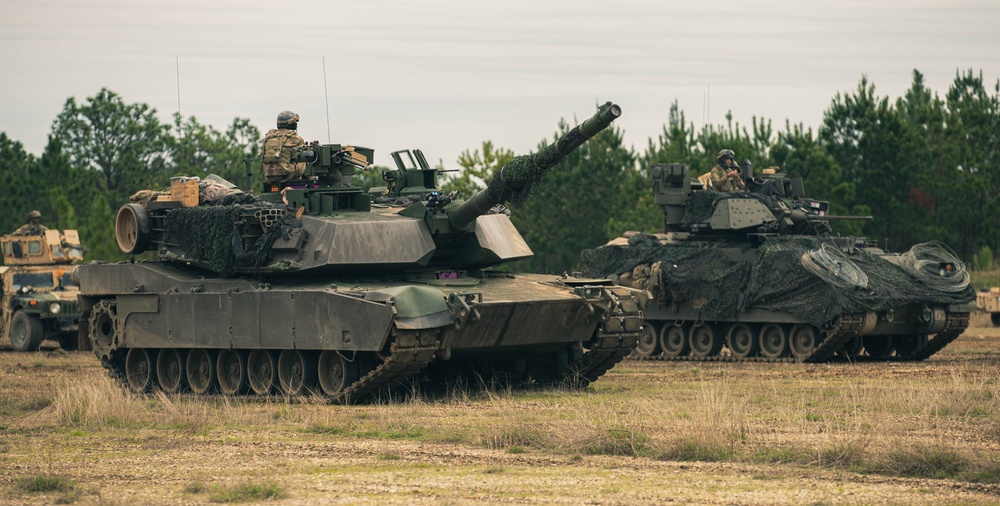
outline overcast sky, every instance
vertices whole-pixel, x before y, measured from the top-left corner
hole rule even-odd
[[[852,92],[866,74],[880,95],[897,97],[909,87],[914,68],[924,73],[927,85],[943,97],[959,69],[981,71],[991,91],[1000,74],[1000,0],[846,0],[837,2],[704,0],[695,3],[663,0],[464,0],[382,0],[261,2],[252,0],[0,0],[0,130],[40,155],[53,122],[69,96],[82,102],[106,86],[129,103],[149,103],[166,122],[177,111],[222,130],[236,117],[248,118],[263,132],[272,127],[278,112],[288,109],[301,114],[300,132],[305,139],[374,147],[377,164],[387,165],[389,151],[421,147],[429,160],[453,169],[460,152],[478,148],[485,139],[523,154],[554,134],[559,118],[583,120],[591,115],[597,102],[616,101],[625,111],[618,122],[627,143],[640,151],[661,132],[670,105],[675,99],[694,126],[723,123],[727,110],[742,124],[754,116],[772,119],[777,129],[787,120],[815,127],[836,93]]]

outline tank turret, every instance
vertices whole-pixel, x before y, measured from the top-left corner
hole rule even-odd
[[[476,269],[530,257],[533,253],[505,214],[490,211],[499,204],[518,204],[527,198],[535,184],[567,155],[621,116],[621,108],[609,102],[601,106],[596,114],[538,152],[517,157],[499,170],[486,188],[464,203],[452,195],[441,195],[435,182],[438,171],[428,168],[422,153],[416,150],[416,167],[403,161],[410,151],[392,153],[399,169],[383,175],[391,184],[390,199],[375,199],[352,184],[351,177],[359,170],[371,169],[372,149],[338,144],[313,144],[292,150],[292,161],[307,164],[302,179],[266,183],[259,199],[243,193],[224,181],[174,180],[169,194],[144,195],[120,209],[115,227],[121,250],[132,255],[153,249],[160,259],[202,266],[224,275],[276,272],[402,272],[432,269]],[[215,192],[216,200],[209,194],[221,185],[228,190]]]
[[[789,178],[773,168],[755,177],[749,163],[744,163],[742,191],[715,192],[707,175],[693,180],[686,164],[663,164],[650,167],[654,201],[664,213],[663,230],[658,234],[630,233],[581,255],[581,270],[587,276],[608,276],[624,285],[652,291],[653,297],[636,355],[675,360],[704,360],[825,361],[836,357],[915,360],[927,358],[956,338],[967,326],[974,296],[965,266],[945,245],[935,242],[921,244],[902,254],[888,254],[863,237],[841,237],[832,233],[831,220],[869,220],[871,216],[830,216],[828,202],[807,198],[801,178]]]

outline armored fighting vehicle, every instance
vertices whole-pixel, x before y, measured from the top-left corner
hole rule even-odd
[[[991,322],[993,326],[1000,326],[1000,287],[990,287],[990,288],[982,290],[976,294],[976,304],[979,311],[988,314]]]
[[[160,261],[80,265],[74,273],[87,326],[84,331],[104,365],[137,393],[155,387],[167,392],[181,391],[296,395],[316,391],[337,402],[360,400],[431,370],[438,379],[470,374],[478,382],[496,378],[516,382],[588,384],[598,378],[634,350],[648,293],[615,286],[608,280],[497,272],[490,267],[533,255],[511,223],[502,204],[517,205],[548,170],[622,114],[619,106],[607,103],[596,114],[538,153],[518,157],[499,170],[485,189],[464,202],[438,191],[436,175],[419,151],[394,152],[397,169],[383,173],[388,186],[374,198],[351,184],[352,173],[368,167],[374,153],[370,148],[317,143],[294,149],[290,160],[307,165],[303,179],[266,183],[258,198],[219,181],[175,180],[168,195],[144,191],[117,212],[116,232],[120,248],[131,255],[153,250]]]
[[[745,165],[746,192],[715,192],[705,187],[706,182],[691,178],[686,164],[653,165],[651,172],[655,203],[661,207],[665,219],[662,234],[631,233],[581,255],[583,275],[610,277],[623,285],[648,289],[653,296],[635,357],[680,360],[826,361],[838,356],[879,360],[923,360],[944,347],[967,328],[975,297],[965,266],[943,244],[920,244],[904,254],[889,254],[862,238],[833,236],[830,220],[868,217],[830,217],[828,202],[806,198],[801,178],[786,178],[781,172],[754,176],[750,167]]]
[[[82,261],[82,252],[77,230],[46,230],[40,235],[5,235],[0,237],[5,265],[0,266],[0,336],[9,340],[16,351],[31,351],[39,349],[45,339],[57,341],[65,350],[78,348],[77,301],[78,288],[69,281],[73,262]]]

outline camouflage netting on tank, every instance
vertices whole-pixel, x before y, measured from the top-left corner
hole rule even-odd
[[[206,264],[214,271],[224,276],[261,267],[269,261],[271,245],[280,237],[288,237],[292,229],[300,227],[301,222],[285,211],[285,206],[257,201],[252,195],[240,193],[228,196],[213,205],[205,205],[169,210],[165,220],[166,242],[177,245],[188,257]],[[264,230],[255,214],[262,211],[272,217],[273,223]]]
[[[887,310],[909,304],[961,304],[973,300],[975,296],[971,286],[956,292],[939,290],[919,280],[903,268],[875,255],[860,250],[846,258],[867,276],[867,284],[863,287],[847,282],[835,284],[813,273],[802,264],[803,255],[822,249],[819,238],[802,236],[767,239],[759,248],[753,265],[727,259],[721,249],[661,245],[654,236],[636,235],[629,239],[629,246],[607,246],[583,252],[580,265],[585,275],[599,277],[621,274],[621,283],[650,290],[659,305],[666,307],[690,298],[693,308],[700,309],[704,319],[731,319],[740,310],[759,308],[784,312],[812,325],[821,326],[840,314]],[[701,306],[695,305],[703,298],[708,299]],[[643,272],[649,272],[647,279],[642,277]]]
[[[535,154],[519,156],[507,163],[496,176],[492,178],[487,187],[487,194],[492,201],[500,203],[509,202],[509,206],[513,208],[519,207],[527,201],[536,185],[547,172],[561,161],[564,156],[559,154],[554,145],[549,145]]]

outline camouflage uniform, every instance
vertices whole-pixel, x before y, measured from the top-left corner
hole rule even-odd
[[[714,191],[721,192],[727,192],[744,191],[745,187],[738,170],[736,176],[728,176],[727,173],[731,170],[736,170],[732,168],[727,169],[717,165],[711,171],[711,178]]]
[[[291,148],[307,145],[305,141],[295,130],[278,128],[269,130],[263,140],[263,147],[262,156],[265,178],[267,182],[278,182],[300,177],[305,173],[306,163],[291,163]]]
[[[39,236],[43,235],[48,230],[45,226],[38,224],[33,224],[29,223],[18,228],[12,235],[19,235],[23,236],[26,235],[31,236],[35,235]]]

